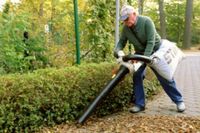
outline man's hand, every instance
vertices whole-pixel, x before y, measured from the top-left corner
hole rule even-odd
[[[123,56],[125,56],[124,52],[122,50],[118,51],[117,55],[118,53],[117,63],[124,66],[128,68],[130,73],[132,73],[134,71],[134,67],[132,63],[130,62],[124,62],[123,60]]]
[[[122,57],[120,57],[116,59],[117,63],[120,64],[124,61],[123,60]]]
[[[117,56],[118,54],[117,63],[121,64],[123,62],[123,58],[122,60],[123,56],[125,56],[124,52],[121,50],[119,52],[118,50]]]
[[[119,51],[118,51],[117,55],[118,53],[118,58],[121,57],[125,56],[125,53],[121,50]]]

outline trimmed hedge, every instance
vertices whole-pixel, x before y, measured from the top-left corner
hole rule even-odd
[[[37,130],[43,126],[51,126],[55,124],[59,124],[63,122],[76,120],[83,112],[84,110],[111,79],[112,75],[112,70],[116,65],[109,63],[103,63],[99,64],[92,64],[76,66],[71,67],[63,69],[50,69],[38,70],[33,73],[25,74],[22,75],[18,74],[9,75],[0,77],[0,102],[1,100],[0,109],[0,132],[32,132]],[[126,78],[122,81],[120,83],[102,103],[94,113],[94,114],[99,115],[104,115],[115,112],[121,110],[129,104],[132,90],[132,81],[131,76],[126,76]],[[146,76],[150,77],[151,82],[147,80],[145,82],[146,90],[146,94],[150,95],[155,92],[158,84],[152,77],[153,76]]]

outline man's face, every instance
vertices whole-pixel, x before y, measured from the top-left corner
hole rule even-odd
[[[135,24],[136,20],[136,16],[133,12],[132,14],[130,14],[128,18],[122,22],[126,25],[126,26],[131,27]]]

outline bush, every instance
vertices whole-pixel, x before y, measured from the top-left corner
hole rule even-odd
[[[0,53],[1,51],[0,60],[0,74],[20,72],[22,73],[25,72],[30,71],[41,68],[47,67],[49,64],[47,56],[45,55],[46,49],[45,45],[44,47],[45,41],[45,35],[41,28],[37,33],[37,34],[32,31],[31,31],[34,25],[33,26],[33,21],[30,21],[30,14],[28,13],[22,13],[16,14],[12,11],[8,10],[10,9],[10,6],[7,2],[5,10],[1,15],[0,13]]]
[[[63,69],[50,69],[38,70],[33,73],[25,74],[22,75],[18,74],[14,74],[0,77],[0,102],[1,100],[0,109],[0,132],[30,132],[35,131],[42,126],[50,126],[64,122],[69,121],[73,121],[77,119],[83,112],[83,111],[97,95],[105,86],[111,78],[112,74],[111,71],[116,65],[109,63],[102,63],[100,64],[92,64],[76,66]],[[123,109],[130,101],[131,94],[132,88],[131,81],[131,76],[127,76],[111,93],[108,98],[105,99],[95,112],[96,115],[103,115],[115,112]],[[154,86],[152,82],[146,82],[145,85],[148,86]],[[152,90],[156,87],[151,87],[149,90],[153,91]],[[147,93],[149,88],[146,87]]]

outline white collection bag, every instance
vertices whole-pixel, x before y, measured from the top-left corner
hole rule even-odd
[[[153,60],[151,64],[149,65],[153,68],[164,78],[170,81],[171,81],[173,77],[178,64],[183,58],[184,57],[184,53],[176,46],[176,43],[168,41],[169,40],[163,40],[161,45],[159,49],[152,55],[151,56],[151,57]]]

